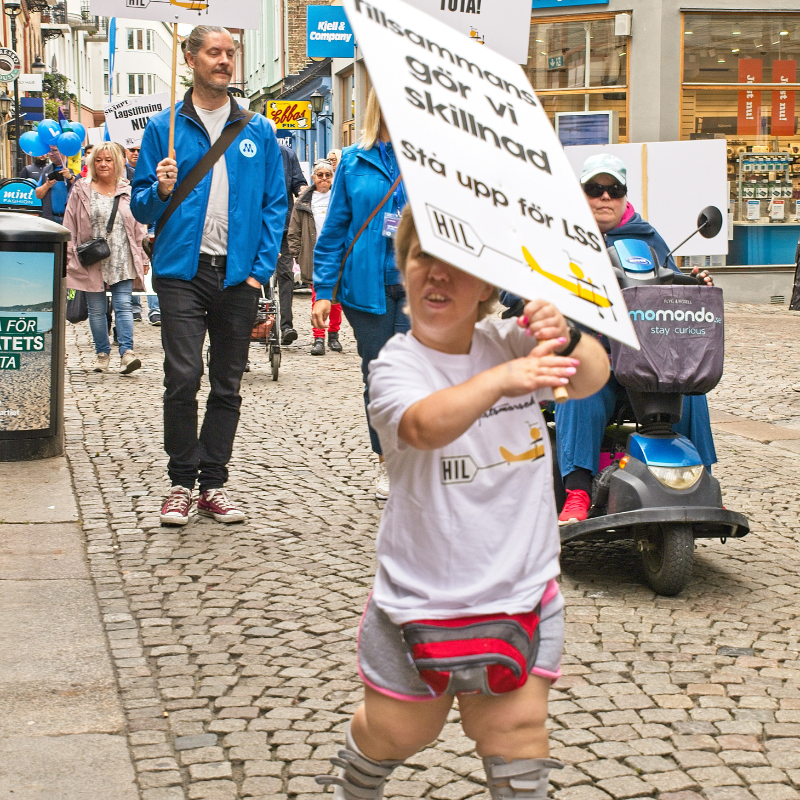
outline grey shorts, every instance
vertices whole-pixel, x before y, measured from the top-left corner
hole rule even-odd
[[[411,701],[429,700],[436,696],[432,689],[419,676],[401,630],[374,602],[370,596],[361,620],[358,644],[358,666],[360,675],[365,684],[376,691],[396,699]],[[560,592],[557,581],[553,580],[548,585],[542,600],[542,608],[539,626],[539,644],[535,663],[529,672],[555,681],[561,675],[560,666],[564,640],[564,599]]]

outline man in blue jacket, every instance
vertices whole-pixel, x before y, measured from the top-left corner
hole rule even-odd
[[[241,522],[246,515],[231,502],[224,488],[241,406],[240,387],[262,284],[267,283],[275,269],[287,206],[281,158],[274,132],[264,117],[256,114],[164,225],[155,242],[152,264],[162,317],[162,342],[165,354],[164,439],[172,488],[161,510],[161,524],[183,525],[188,522],[194,486],[199,483],[198,512],[222,522]],[[175,160],[168,155],[169,109],[152,117],[145,130],[133,185],[131,205],[134,216],[145,225],[156,223],[168,206],[173,188],[186,177],[226,127],[241,119],[244,114],[227,91],[232,75],[235,45],[227,29],[197,25],[182,44],[186,62],[194,76],[193,87],[176,107]],[[199,437],[197,395],[203,370],[203,346],[207,329],[210,341],[209,377],[211,388]]]

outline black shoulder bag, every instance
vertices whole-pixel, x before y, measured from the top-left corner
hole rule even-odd
[[[76,246],[76,254],[81,264],[85,267],[90,266],[109,257],[111,253],[106,237],[100,237],[91,239],[84,243]],[[106,236],[110,235],[112,231],[120,200],[120,196],[118,194],[114,199],[111,213],[106,226]]]
[[[249,122],[255,114],[250,111],[243,109],[243,117],[225,128],[221,134],[208,151],[193,168],[182,182],[174,189],[169,204],[157,222],[153,242],[148,235],[143,238],[142,245],[146,253],[151,259],[156,239],[171,216],[211,169]]]

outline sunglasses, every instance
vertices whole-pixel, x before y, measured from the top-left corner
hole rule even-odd
[[[328,179],[332,178],[332,173],[328,173],[316,172],[313,176],[320,178],[328,178]]]
[[[627,194],[627,186],[617,183],[610,185],[605,185],[594,182],[588,182],[582,185],[583,190],[586,195],[591,198],[601,198],[606,191],[611,199],[619,199],[623,197]]]

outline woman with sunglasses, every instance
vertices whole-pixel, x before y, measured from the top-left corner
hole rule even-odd
[[[586,520],[591,503],[592,480],[599,470],[600,448],[604,430],[614,412],[620,386],[612,374],[605,387],[590,397],[556,406],[556,435],[559,466],[567,493],[567,499],[559,517],[559,525]],[[664,262],[670,249],[654,228],[637,213],[627,198],[626,168],[622,160],[610,154],[598,154],[588,158],[583,166],[580,182],[607,247],[619,239],[636,239],[644,241],[653,248],[661,264],[676,272],[680,271],[671,256]],[[692,441],[707,468],[717,461],[711,430],[706,396],[685,396],[681,421],[672,427]],[[707,285],[714,285],[711,276],[695,267],[692,274]],[[608,351],[608,342],[601,336],[601,340]]]
[[[320,160],[315,163],[311,174],[312,185],[300,195],[294,205],[287,234],[287,241],[290,254],[298,262],[302,279],[310,284],[312,289],[311,303],[313,308],[316,298],[316,292],[313,285],[314,248],[328,212],[334,169],[328,160]],[[335,352],[342,352],[342,346],[339,340],[339,333],[342,316],[341,303],[332,303],[328,322],[328,348]],[[321,356],[325,354],[325,330],[314,325],[313,332],[314,341],[311,348],[311,356]]]

